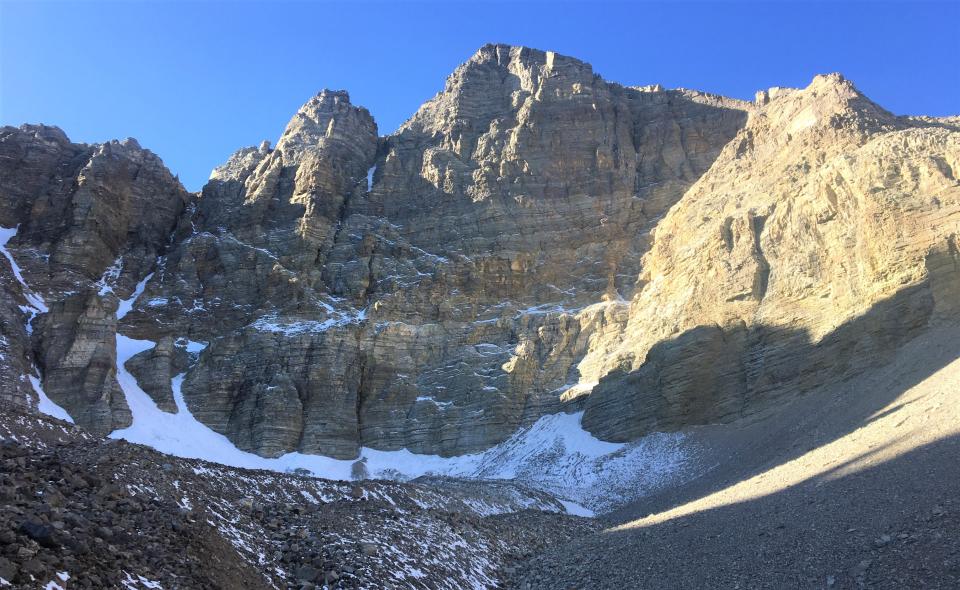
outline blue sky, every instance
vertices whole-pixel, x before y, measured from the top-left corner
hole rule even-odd
[[[298,106],[323,87],[348,89],[354,103],[368,107],[384,135],[391,132],[443,86],[445,76],[487,41],[547,48],[588,61],[604,78],[630,85],[660,83],[668,87],[684,86],[748,99],[767,86],[805,86],[816,73],[841,71],[877,102],[898,114],[960,114],[960,2],[689,2],[408,2],[269,2],[161,1],[65,2],[0,0],[0,124],[39,122],[61,126],[74,141],[97,142],[130,136],[160,155],[191,191],[199,189],[212,169],[239,147],[277,138]]]

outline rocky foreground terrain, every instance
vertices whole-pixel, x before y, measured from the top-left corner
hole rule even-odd
[[[551,544],[596,529],[591,520],[565,515],[563,505],[548,495],[506,482],[449,482],[434,480],[403,484],[384,482],[335,482],[291,474],[237,469],[202,461],[180,459],[121,441],[103,441],[69,424],[4,406],[0,421],[0,495],[4,508],[0,515],[0,586],[31,588],[401,588],[481,588],[498,586],[518,561]]]
[[[920,336],[894,354],[884,368],[818,389],[763,418],[693,429],[689,437],[704,449],[703,462],[714,467],[696,478],[628,504],[601,517],[602,530],[551,547],[523,564],[511,577],[510,587],[525,589],[584,588],[661,588],[948,589],[960,587],[960,466],[955,459],[960,448],[960,328],[955,321]]]
[[[491,45],[481,48],[395,134],[380,136],[374,118],[343,91],[324,90],[301,107],[276,142],[238,150],[197,194],[187,192],[157,157],[131,139],[96,145],[75,144],[57,127],[30,125],[0,128],[0,398],[3,410],[5,527],[1,578],[8,583],[140,587],[310,587],[742,587],[831,586],[952,587],[956,581],[949,450],[954,431],[951,331],[960,316],[960,118],[900,117],[881,108],[839,74],[817,76],[805,89],[770,88],[750,103],[690,90],[624,86],[604,80],[580,60],[528,48]],[[676,567],[676,554],[705,555],[702,566]],[[845,461],[844,476],[823,476],[816,467]],[[557,512],[605,515],[590,522]],[[912,413],[935,398],[943,409]],[[915,415],[906,431],[890,424]]]

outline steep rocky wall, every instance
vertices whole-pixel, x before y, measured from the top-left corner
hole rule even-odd
[[[185,337],[210,343],[183,383],[187,401],[196,416],[244,448],[271,455],[296,450],[353,457],[361,445],[449,455],[480,450],[508,437],[516,428],[560,407],[573,365],[585,354],[595,322],[572,320],[567,312],[630,294],[655,220],[701,175],[746,120],[747,104],[693,92],[626,88],[603,81],[585,63],[544,51],[487,45],[450,77],[445,88],[395,134],[377,141],[375,124],[364,109],[350,105],[346,93],[325,91],[302,107],[276,146],[243,149],[214,173],[172,250],[127,321],[130,333],[142,338]]]
[[[19,379],[5,381],[3,396],[22,404],[36,403],[34,391],[23,386],[27,375],[42,375],[45,393],[69,411],[77,423],[101,435],[130,423],[130,414],[116,379],[116,351],[117,299],[127,297],[154,268],[190,196],[157,157],[130,139],[98,145],[72,144],[57,127],[25,125],[19,128],[3,127],[0,132],[0,227],[16,228],[5,247],[17,269],[4,259],[4,275],[20,273],[20,279],[4,281],[5,301],[18,305],[19,314],[9,306],[3,317],[3,336],[14,351]]]
[[[651,431],[732,419],[756,412],[780,399],[873,367],[930,323],[952,314],[959,296],[956,236],[960,226],[960,186],[954,173],[960,160],[960,135],[952,125],[897,118],[874,105],[839,75],[817,77],[806,89],[759,96],[758,111],[707,172],[658,226],[654,245],[644,260],[643,288],[631,302],[629,318],[601,362],[605,376],[587,401],[583,425],[604,438],[623,440]]]
[[[609,440],[749,415],[822,382],[862,371],[939,318],[955,315],[957,296],[958,131],[955,119],[897,118],[869,101],[838,75],[818,77],[806,90],[771,89],[749,103],[692,91],[625,87],[605,81],[579,60],[526,48],[488,45],[450,75],[445,87],[393,135],[380,138],[373,117],[342,91],[323,91],[298,110],[277,142],[240,150],[215,171],[199,195],[189,196],[155,157],[129,140],[96,146],[73,144],[56,128],[27,126],[0,131],[0,226],[19,228],[7,248],[23,268],[24,284],[1,262],[2,306],[3,397],[27,403],[34,395],[26,375],[41,374],[45,391],[83,425],[104,434],[131,420],[116,378],[116,333],[157,343],[125,366],[163,411],[175,411],[172,378],[183,374],[182,394],[194,416],[241,447],[270,457],[293,451],[354,458],[362,446],[452,455],[488,448],[542,415],[574,406],[585,408],[583,426]],[[28,305],[33,291],[45,298],[47,311]]]

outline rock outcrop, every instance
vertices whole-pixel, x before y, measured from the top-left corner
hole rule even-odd
[[[116,350],[117,300],[131,294],[139,282],[147,277],[166,248],[189,195],[159,159],[130,139],[98,145],[72,144],[61,130],[51,127],[26,125],[20,128],[0,128],[0,226],[17,230],[4,247],[11,258],[4,262],[19,280],[6,282],[5,301],[24,301],[20,307],[29,317],[11,321],[5,314],[4,338],[15,345],[23,374],[42,374],[44,391],[69,412],[79,424],[101,435],[130,424],[130,414],[116,378]],[[18,396],[4,395],[24,404],[35,397],[34,391],[22,391]]]
[[[960,136],[954,126],[895,117],[866,99],[850,82],[837,75],[818,76],[807,89],[771,93],[713,165],[657,227],[655,243],[644,260],[641,291],[635,297],[613,353],[605,355],[604,366],[610,370],[586,402],[584,426],[606,439],[625,440],[652,430],[674,429],[690,424],[732,420],[829,381],[843,379],[879,363],[938,318],[955,315],[960,273],[956,236],[960,226],[960,186],[954,172],[960,162]]]
[[[302,107],[272,151],[265,145],[240,151],[213,174],[165,264],[160,280],[151,281],[129,321],[131,333],[150,340],[183,336],[211,343],[184,381],[185,399],[197,417],[244,448],[271,456],[294,450],[354,458],[360,446],[452,455],[484,449],[562,404],[561,397],[593,333],[630,293],[654,223],[707,168],[744,122],[750,105],[695,92],[629,89],[603,81],[582,61],[528,49],[488,45],[454,73],[444,89],[394,135],[377,141],[376,127],[365,110],[351,105],[345,93],[325,91]],[[597,320],[574,320],[567,312],[608,299],[596,312]]]
[[[546,413],[583,408],[585,428],[610,441],[752,414],[815,385],[864,370],[940,316],[953,314],[957,294],[958,126],[955,119],[898,118],[869,101],[839,75],[820,76],[807,89],[770,89],[749,103],[692,91],[626,87],[605,81],[579,60],[526,48],[489,45],[452,73],[445,87],[394,134],[380,138],[373,118],[341,91],[323,91],[299,109],[276,144],[240,150],[215,171],[199,195],[189,196],[154,156],[131,141],[93,146],[74,145],[55,127],[4,128],[0,136],[0,226],[20,228],[8,248],[23,268],[24,283],[1,267],[6,382],[3,398],[27,400],[34,363],[47,394],[87,428],[106,433],[130,421],[116,374],[115,333],[157,343],[125,366],[162,410],[175,411],[173,379],[181,374],[183,398],[193,415],[241,448],[271,457],[295,451],[353,458],[363,447],[454,455],[488,448]],[[50,311],[29,308],[25,287],[43,296]]]

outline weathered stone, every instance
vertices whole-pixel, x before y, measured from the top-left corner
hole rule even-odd
[[[189,357],[185,347],[175,345],[173,337],[168,336],[158,339],[155,347],[131,357],[126,364],[127,370],[136,378],[139,385],[153,400],[161,410],[175,413],[177,409],[172,390],[171,381],[173,377],[186,371],[189,365]]]
[[[366,111],[350,105],[345,93],[324,92],[300,109],[274,149],[243,149],[215,173],[199,199],[191,233],[179,235],[162,280],[149,283],[141,306],[130,315],[132,331],[145,337],[193,335],[212,342],[183,382],[185,398],[195,416],[245,449],[272,456],[293,450],[355,458],[361,445],[450,455],[485,448],[560,405],[595,329],[602,329],[608,306],[579,321],[569,313],[605,298],[614,307],[629,294],[654,221],[696,180],[745,121],[749,104],[694,92],[626,88],[601,80],[586,63],[548,52],[487,45],[450,77],[446,90],[428,103],[394,135],[377,142],[373,123]]]
[[[116,380],[116,301],[111,298],[102,298],[92,289],[68,295],[61,300],[51,303],[50,312],[41,316],[38,321],[38,347],[41,351],[37,363],[44,376],[44,390],[70,413],[76,422],[101,435],[130,424],[131,416],[123,393]]]
[[[41,546],[49,548],[54,548],[58,546],[57,542],[54,535],[54,528],[41,522],[30,520],[26,520],[20,526],[20,532],[37,542]]]
[[[22,371],[17,379],[4,381],[0,389],[9,398],[8,388],[16,383],[19,397],[35,394],[23,386],[28,374],[42,373],[46,394],[69,410],[80,424],[102,434],[129,423],[129,412],[115,378],[116,295],[128,296],[140,280],[153,270],[188,199],[187,193],[156,156],[130,139],[95,145],[74,144],[56,127],[28,125],[0,128],[0,157],[3,163],[0,178],[0,226],[19,229],[6,247],[21,269],[23,279],[37,299],[45,300],[50,310],[32,321],[5,309],[0,327],[16,357],[15,371]],[[5,302],[24,300],[23,284],[5,279]],[[35,330],[36,342],[31,343],[25,331],[8,327],[12,324]]]
[[[605,439],[626,440],[654,430],[670,430],[693,424],[734,420],[833,380],[843,379],[873,367],[936,320],[956,316],[960,277],[956,240],[960,225],[960,189],[952,172],[960,161],[960,135],[956,127],[895,117],[868,100],[849,82],[838,75],[818,76],[807,89],[772,94],[704,175],[659,224],[639,282],[644,286],[632,301],[628,320],[606,345],[597,344],[602,377],[586,405],[583,426]]]
[[[862,371],[933,322],[958,312],[958,125],[954,119],[897,118],[874,104],[838,75],[817,77],[806,90],[769,88],[752,103],[656,85],[629,88],[605,81],[580,60],[527,48],[486,45],[449,77],[445,88],[391,136],[379,138],[372,116],[341,91],[323,91],[299,109],[276,144],[242,149],[216,170],[197,198],[190,198],[156,158],[130,140],[94,146],[74,145],[56,128],[28,126],[0,130],[0,226],[20,228],[7,249],[22,266],[26,289],[0,260],[1,397],[24,406],[35,396],[27,376],[38,370],[47,393],[82,425],[101,434],[129,424],[130,414],[116,379],[116,334],[157,342],[124,365],[162,410],[176,411],[171,380],[182,373],[184,401],[195,417],[242,448],[269,457],[295,451],[355,459],[361,447],[452,455],[485,449],[543,415],[563,409],[584,408],[583,426],[611,441],[749,415],[825,382]],[[45,298],[50,312],[23,311],[31,291]],[[143,290],[129,314],[117,313],[117,300],[130,298],[139,282]],[[185,341],[208,343],[201,353],[185,351]]]

